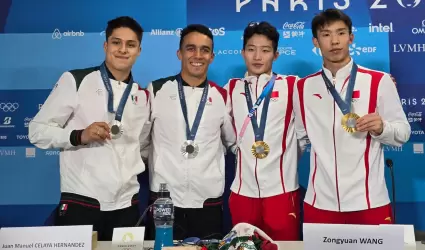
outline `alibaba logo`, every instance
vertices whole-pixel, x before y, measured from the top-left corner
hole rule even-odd
[[[392,221],[391,217],[387,217],[386,216],[385,221],[387,221],[391,222]]]

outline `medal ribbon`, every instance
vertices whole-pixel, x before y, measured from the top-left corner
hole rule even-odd
[[[249,90],[249,83],[245,80],[245,95],[249,112],[247,116],[244,121],[243,125],[239,134],[239,140],[238,144],[239,144],[245,132],[250,120],[252,124],[255,136],[255,141],[262,141],[264,137],[264,134],[267,116],[271,93],[276,79],[276,75],[274,73],[271,78],[255,103],[253,107],[252,102],[251,94]],[[262,109],[260,124],[258,128],[257,117],[255,113],[258,108],[264,99],[263,111]]]
[[[351,70],[349,82],[347,86],[347,90],[345,98],[345,102],[344,102],[332,83],[326,76],[323,70],[322,70],[321,74],[327,88],[329,90],[333,97],[336,103],[344,115],[348,114],[351,110],[351,106],[352,96],[354,88],[357,72],[358,66],[354,62]]]
[[[132,76],[130,79],[122,96],[117,109],[116,112],[113,109],[113,92],[111,83],[108,75],[107,72],[105,63],[103,63],[100,67],[100,71],[102,79],[102,80],[108,93],[108,112],[113,113],[115,113],[115,120],[119,122],[121,122],[124,109],[131,91],[134,82]]]
[[[186,126],[186,136],[187,140],[194,140],[198,130],[203,113],[206,104],[208,93],[209,85],[208,87],[208,83],[204,88],[202,95],[194,121],[191,130],[189,127],[188,115],[187,110],[187,106],[185,98],[184,89],[183,90],[182,80],[180,75],[177,76],[178,88],[179,96],[182,112],[185,120]]]

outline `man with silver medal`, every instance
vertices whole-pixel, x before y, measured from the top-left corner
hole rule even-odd
[[[173,238],[178,241],[190,237],[221,239],[222,235],[223,210],[222,204],[225,180],[223,174],[225,170],[224,148],[235,146],[236,140],[230,113],[230,100],[225,89],[207,79],[208,69],[214,58],[214,38],[208,27],[198,24],[192,24],[183,29],[180,36],[180,43],[176,54],[181,63],[181,69],[178,74],[155,80],[148,84],[148,89],[151,97],[152,149],[149,160],[151,203],[158,197],[161,183],[166,183],[173,201],[175,218],[174,223]],[[155,227],[152,223],[147,229],[147,239],[155,239]]]
[[[199,125],[203,114],[207,99],[209,86],[207,84],[203,90],[202,95],[197,111],[192,127],[193,128],[189,128],[189,123],[187,111],[187,106],[183,86],[182,79],[180,75],[177,78],[178,85],[178,89],[180,104],[184,118],[186,127],[186,136],[187,140],[182,144],[181,148],[181,152],[184,157],[189,159],[193,159],[198,155],[199,151],[199,146],[194,142],[195,138],[198,131]]]
[[[106,69],[105,62],[100,67],[100,71],[103,83],[108,93],[108,104],[107,104],[109,116],[108,117],[114,116],[113,120],[110,124],[110,134],[112,139],[119,139],[124,132],[123,126],[121,122],[122,120],[122,116],[134,82],[132,76],[130,75],[129,81],[123,93],[116,111],[114,111],[114,95],[110,80]]]
[[[105,32],[106,40],[103,44],[105,55],[104,62],[99,66],[64,72],[40,110],[29,125],[29,136],[31,143],[40,148],[60,148],[61,195],[55,220],[56,226],[79,225],[93,225],[93,230],[98,232],[98,240],[111,242],[114,227],[133,227],[140,216],[139,206],[142,202],[139,198],[140,185],[137,178],[145,169],[143,158],[147,159],[147,148],[149,144],[150,125],[149,121],[150,105],[147,92],[133,82],[131,70],[141,52],[143,29],[132,17],[123,16],[109,21]]]

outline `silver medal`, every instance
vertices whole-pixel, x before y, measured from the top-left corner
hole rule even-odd
[[[118,121],[115,120],[111,126],[110,127],[110,134],[112,139],[116,139],[120,137],[123,133],[123,128],[122,124]]]
[[[198,155],[199,151],[199,146],[192,141],[190,140],[186,141],[185,141],[181,147],[181,152],[184,157],[189,159],[193,159],[194,158]]]

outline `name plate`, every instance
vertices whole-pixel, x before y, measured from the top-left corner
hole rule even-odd
[[[112,242],[112,250],[143,250],[145,233],[145,227],[127,227],[125,228],[114,228]]]
[[[304,223],[303,227],[304,245],[304,250],[356,250],[360,249],[365,250],[404,250],[404,229],[399,227],[392,227],[390,226],[384,227],[377,225],[350,225],[328,224],[314,224]]]
[[[91,250],[92,240],[92,226],[58,226],[52,227],[30,227],[8,228],[0,228],[0,249],[20,249],[24,250],[33,249],[53,249],[58,250],[62,249],[71,250]]]

